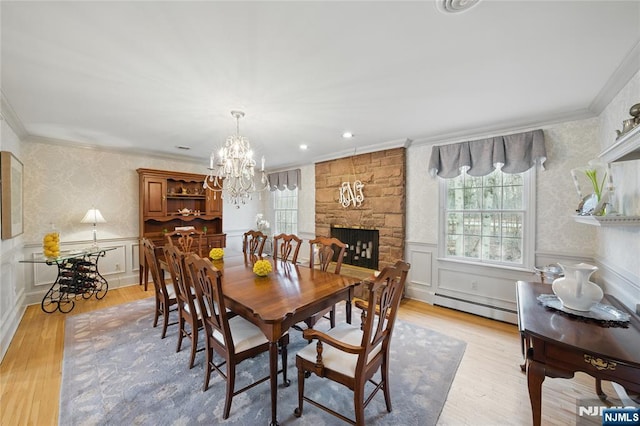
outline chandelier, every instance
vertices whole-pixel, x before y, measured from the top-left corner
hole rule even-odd
[[[202,187],[213,191],[215,197],[219,192],[222,198],[227,200],[238,208],[240,204],[244,204],[251,199],[254,192],[263,191],[269,187],[268,179],[264,171],[265,161],[263,156],[261,160],[261,187],[257,189],[254,181],[256,162],[253,158],[253,154],[248,139],[239,135],[239,119],[245,116],[243,111],[231,111],[231,115],[236,119],[236,134],[228,137],[224,146],[217,155],[213,151],[210,156],[209,171]]]

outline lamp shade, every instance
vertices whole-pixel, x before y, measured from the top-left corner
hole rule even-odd
[[[106,223],[106,221],[99,210],[94,208],[90,209],[89,209],[81,221],[81,223],[90,223],[94,224],[99,223]]]

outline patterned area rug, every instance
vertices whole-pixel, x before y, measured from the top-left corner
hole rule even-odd
[[[176,354],[177,326],[170,326],[165,340],[160,338],[161,327],[152,328],[153,299],[149,298],[89,313],[67,317],[66,324],[59,425],[173,425],[214,424],[247,425],[267,424],[270,417],[270,394],[268,381],[234,397],[229,420],[222,420],[225,389],[224,381],[214,372],[211,377],[210,388],[202,392],[204,353],[198,351],[194,368],[188,369],[189,341],[185,340],[182,351]],[[442,334],[398,320],[392,337],[390,375],[393,411],[387,414],[382,392],[378,393],[365,410],[367,425],[435,425],[440,414],[465,349],[465,343]],[[278,402],[278,420],[281,425],[316,426],[341,424],[340,420],[305,402],[303,417],[297,418],[292,414],[297,404],[297,371],[295,367],[295,353],[306,344],[297,330],[291,330],[288,361],[289,387],[279,387]],[[349,417],[354,418],[352,392],[341,386],[312,375],[307,381],[305,392],[330,405]],[[236,384],[238,388],[255,377],[268,374],[268,353],[239,364]],[[359,310],[354,309],[354,322],[359,320]],[[344,313],[338,312],[338,318],[344,318]]]

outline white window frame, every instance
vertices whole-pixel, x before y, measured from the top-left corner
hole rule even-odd
[[[447,255],[446,233],[447,225],[446,217],[448,192],[446,179],[439,178],[439,210],[438,225],[439,229],[438,233],[440,242],[438,252],[438,260],[505,269],[524,271],[530,271],[534,269],[536,236],[535,228],[536,224],[536,170],[534,166],[530,169],[522,173],[523,181],[523,210],[524,214],[523,223],[524,227],[522,249],[523,247],[522,260],[522,264],[517,264],[460,257],[452,257]]]
[[[300,189],[296,188],[292,190],[286,189],[283,191],[277,190],[272,192],[273,208],[273,224],[274,236],[282,233],[293,234],[297,235],[298,231],[299,220],[299,190]],[[279,228],[278,215],[278,211],[295,211],[295,221],[293,232],[287,232],[283,231]],[[295,208],[291,208],[283,209],[277,207],[278,197],[282,195],[286,192],[294,192],[296,200],[295,203]]]

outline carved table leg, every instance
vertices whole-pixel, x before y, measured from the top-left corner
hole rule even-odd
[[[602,384],[601,379],[596,378],[595,381],[595,385],[596,393],[598,396],[600,400],[604,401],[607,399],[607,395],[603,392],[602,388]]]
[[[542,385],[545,378],[545,365],[535,361],[529,360],[527,367],[527,376],[529,395],[532,409],[533,421],[533,426],[541,426],[541,413],[542,391]]]

